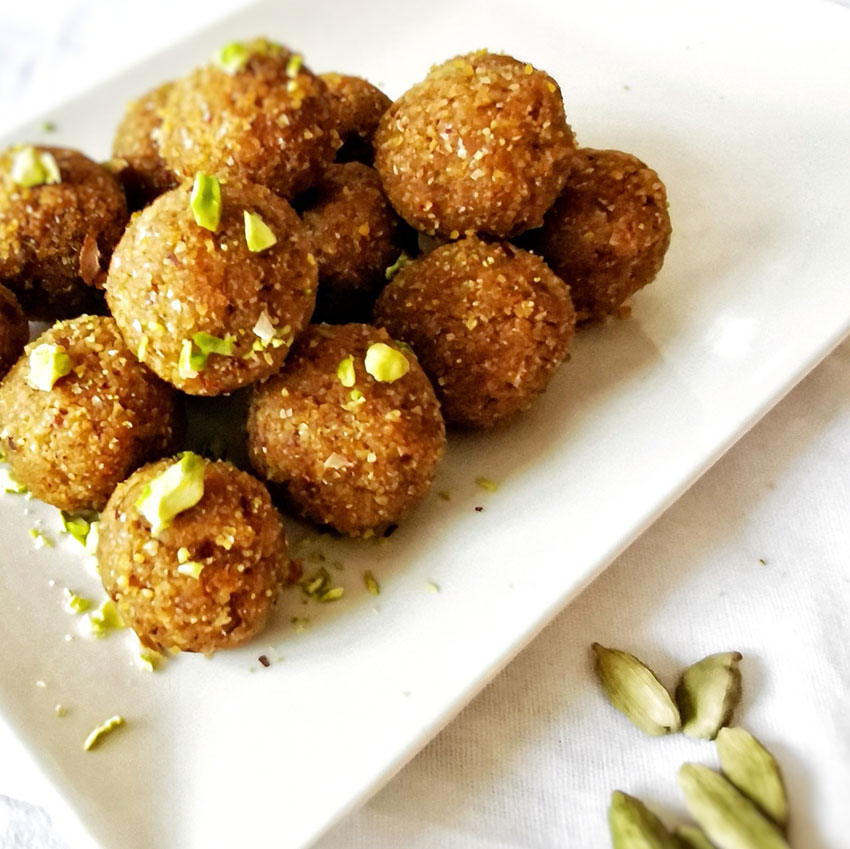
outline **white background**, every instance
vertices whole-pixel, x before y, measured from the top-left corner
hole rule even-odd
[[[593,640],[630,649],[648,661],[672,685],[678,669],[710,652],[739,648],[744,654],[745,700],[737,718],[772,748],[785,768],[791,799],[793,844],[806,849],[850,848],[850,720],[847,713],[850,673],[850,345],[846,342],[701,480],[572,605],[428,747],[361,811],[350,816],[319,844],[322,849],[508,847],[600,847],[608,844],[605,811],[610,790],[618,787],[647,799],[672,822],[684,815],[675,782],[675,769],[686,759],[712,761],[712,746],[676,737],[660,740],[645,738],[605,705],[591,673],[589,646]],[[244,5],[234,0],[129,3],[95,0],[31,3],[2,0],[0,7],[0,130],[9,128],[142,57],[191,33],[198,25]],[[47,849],[66,845],[38,804],[42,791],[11,741],[0,740],[0,848]]]

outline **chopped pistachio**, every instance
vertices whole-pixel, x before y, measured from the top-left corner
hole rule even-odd
[[[186,379],[193,379],[198,377],[199,372],[205,368],[207,359],[206,355],[196,348],[192,340],[187,339],[182,342],[178,365],[178,373],[181,378]]]
[[[102,638],[106,636],[113,630],[119,630],[126,627],[116,605],[112,600],[107,598],[93,611],[85,616],[83,622],[84,630],[91,636]]]
[[[327,590],[318,597],[319,602],[331,602],[340,599],[344,593],[344,588],[337,586],[338,587],[333,587]]]
[[[498,485],[493,481],[485,477],[478,477],[476,480],[476,485],[483,489],[487,490],[489,492],[496,492],[498,489]]]
[[[368,591],[374,596],[378,596],[380,593],[380,585],[373,575],[372,572],[367,570],[363,576],[365,585]]]
[[[49,120],[43,122],[40,129],[44,132],[51,133],[56,131],[57,127],[55,123]]]
[[[387,281],[391,280],[402,267],[409,261],[409,257],[406,252],[402,252],[394,263],[385,270],[385,277]]]
[[[235,337],[227,336],[223,338],[204,332],[198,332],[193,335],[192,342],[204,356],[215,354],[222,356],[230,357],[234,356],[235,348]]]
[[[296,76],[300,71],[303,65],[303,57],[299,54],[292,54],[288,59],[285,70],[287,77],[292,78]]]
[[[73,513],[64,510],[60,512],[63,531],[68,534],[84,547],[87,547],[87,540],[92,528],[92,524],[97,521],[98,515],[96,511],[84,511]]]
[[[85,547],[87,552],[91,555],[96,555],[99,538],[99,532],[100,520],[96,521],[92,521],[86,538]]]
[[[251,213],[246,210],[243,212],[244,218],[244,228],[246,241],[249,251],[254,252],[261,252],[267,250],[277,243],[277,238],[271,229],[263,220],[259,214],[255,213]]]
[[[123,716],[118,715],[114,715],[98,726],[90,733],[84,742],[83,749],[87,752],[99,744],[103,737],[126,723]]]
[[[49,343],[42,343],[33,348],[29,355],[29,370],[27,381],[31,387],[43,391],[50,391],[59,379],[65,376],[71,371],[72,362],[65,348],[60,345]]]
[[[27,495],[29,492],[28,487],[20,483],[8,469],[0,469],[0,481],[5,493],[17,495]]]
[[[184,452],[177,461],[146,484],[135,506],[150,524],[154,534],[167,527],[176,515],[194,506],[202,499],[204,492],[204,476],[206,461],[198,455],[191,452]]]
[[[91,604],[90,600],[77,594],[66,588],[64,592],[65,597],[64,606],[65,611],[72,614],[80,614],[88,610]]]
[[[366,371],[378,381],[392,383],[404,376],[410,370],[410,362],[402,352],[382,342],[377,342],[368,347],[364,361]]]
[[[203,562],[190,560],[179,564],[177,567],[177,572],[181,574],[195,579],[199,579],[204,566]]]
[[[337,378],[344,387],[349,388],[354,386],[356,381],[356,377],[354,365],[354,359],[353,355],[349,355],[340,362],[337,368]]]
[[[55,158],[52,154],[46,151],[40,151],[29,144],[18,149],[13,156],[11,168],[11,177],[14,183],[26,189],[48,184],[56,184],[61,182],[61,174]]]
[[[226,73],[230,75],[234,75],[245,68],[250,58],[250,52],[244,44],[235,41],[224,45],[214,54],[212,60],[214,64]]]
[[[427,584],[429,591],[436,593],[440,593],[440,588],[438,584],[430,580]]]
[[[190,198],[190,207],[197,225],[215,233],[219,225],[222,211],[221,187],[218,179],[214,176],[199,172],[195,176]]]
[[[352,389],[349,393],[348,397],[349,399],[346,403],[342,404],[342,408],[349,412],[355,412],[358,407],[365,403],[365,396],[360,390]]]
[[[53,548],[55,543],[38,528],[29,528],[29,535],[34,541],[34,545],[36,549],[46,548]]]

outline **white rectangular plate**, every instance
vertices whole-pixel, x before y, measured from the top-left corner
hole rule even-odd
[[[75,621],[60,608],[64,586],[92,593],[93,582],[67,538],[54,550],[34,551],[27,530],[37,517],[55,535],[56,513],[11,496],[1,499],[0,710],[94,842],[115,849],[276,845],[280,849],[302,848],[399,768],[597,573],[837,342],[850,328],[850,50],[850,14],[827,2],[569,3],[448,2],[346,4],[316,0],[307,4],[264,2],[50,113],[60,131],[48,138],[105,158],[124,101],[202,60],[224,41],[263,33],[303,51],[311,68],[362,73],[396,97],[434,62],[481,46],[507,51],[550,71],[562,84],[569,119],[583,145],[631,150],[658,170],[668,187],[675,238],[658,281],[636,298],[633,318],[580,332],[572,356],[537,407],[509,427],[489,434],[454,435],[433,494],[388,542],[312,546],[345,562],[346,599],[317,611],[289,592],[271,629],[248,647],[213,658],[180,656],[154,676],[134,668],[124,635],[95,643],[75,637]],[[128,725],[94,752],[84,754],[80,744],[92,726],[113,713],[125,714]],[[384,586],[378,599],[365,594],[361,574],[370,567]],[[290,627],[291,615],[309,615],[314,622],[303,634]],[[475,487],[479,474],[500,482],[494,495]],[[4,140],[39,137],[33,125]],[[53,716],[57,701],[70,708],[63,720]],[[256,662],[261,652],[274,662],[266,670]],[[448,503],[435,495],[446,488],[454,494]]]

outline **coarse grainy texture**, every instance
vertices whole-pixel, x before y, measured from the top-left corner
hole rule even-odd
[[[488,428],[527,406],[545,389],[554,372],[566,356],[573,333],[575,317],[568,287],[536,256],[507,243],[491,244],[473,236],[438,248],[426,256],[403,266],[376,300],[375,323],[412,346],[435,387],[447,423]]]
[[[117,128],[113,143],[113,156],[127,163],[125,167],[122,162],[117,175],[124,187],[131,210],[141,209],[159,195],[177,185],[177,179],[160,154],[159,137],[164,105],[174,83],[168,82],[148,92],[138,99],[128,103],[123,117]]]
[[[156,374],[189,394],[212,395],[229,392],[276,371],[284,361],[293,339],[308,322],[314,307],[317,282],[317,265],[308,247],[302,223],[287,202],[264,187],[250,184],[222,186],[222,215],[216,233],[197,225],[190,207],[191,185],[187,183],[161,196],[133,218],[113,256],[106,285],[108,304],[129,346]],[[181,366],[181,355],[197,333],[207,333],[223,340],[233,337],[232,355],[210,354],[203,366],[193,370]],[[244,211],[259,215],[278,241],[261,252],[250,252],[246,241]],[[254,331],[265,315],[274,329],[274,338],[265,340]]]
[[[127,209],[124,193],[116,178],[106,169],[75,150],[35,146],[35,150],[52,154],[60,170],[61,182],[24,188],[12,179],[13,163],[20,145],[0,153],[0,282],[13,290],[28,316],[47,319],[72,316],[103,303],[100,293],[94,288],[127,222]]]
[[[166,101],[160,133],[160,149],[168,165],[179,175],[189,178],[199,171],[218,174],[228,174],[266,186],[282,196],[291,197],[310,186],[332,160],[340,140],[334,129],[327,87],[289,49],[261,39],[244,44],[251,57],[242,69],[230,74],[211,63],[176,81]]]
[[[282,485],[283,494],[299,513],[317,523],[330,525],[339,531],[353,536],[397,522],[428,490],[445,442],[445,427],[433,389],[412,353],[403,351],[410,370],[394,382],[380,382],[365,371],[364,358],[372,343],[392,344],[387,332],[364,324],[343,325],[313,325],[296,344],[289,360],[279,373],[254,389],[249,409],[248,424],[249,455],[253,465],[266,479]],[[351,357],[350,379],[341,380],[338,371],[341,363]]]
[[[0,385],[0,441],[15,478],[41,500],[65,510],[101,509],[117,484],[138,466],[174,450],[182,428],[173,390],[134,358],[126,347],[114,321],[108,317],[82,316],[55,324],[33,341]],[[58,379],[50,391],[33,388],[28,381],[30,373],[29,354],[38,344],[62,345],[71,361],[71,372]]]
[[[337,152],[337,161],[360,161],[370,165],[374,161],[373,138],[381,117],[391,105],[391,99],[374,85],[361,77],[331,73],[325,73],[320,76],[328,87],[336,129],[343,144]]]
[[[29,338],[29,324],[14,294],[4,286],[0,285],[0,380],[6,374],[22,353]]]
[[[319,269],[319,285],[315,320],[334,322],[368,320],[375,297],[386,282],[385,271],[399,256],[403,248],[402,223],[384,195],[380,180],[375,170],[359,162],[331,165],[314,188],[314,199],[302,216]]]
[[[580,149],[574,160],[571,174],[563,192],[545,218],[540,240],[542,254],[555,272],[569,284],[579,321],[617,313],[633,294],[653,280],[662,266],[672,235],[665,186],[654,171],[633,155],[613,150]]]
[[[165,459],[141,469],[117,487],[102,515],[97,553],[103,585],[143,644],[154,649],[205,652],[234,647],[261,631],[276,601],[280,584],[287,574],[286,540],[282,523],[263,484],[226,462],[210,462],[205,465],[203,498],[191,508],[177,514],[170,525],[153,536],[150,525],[135,506],[148,482],[167,469],[173,461]],[[197,577],[177,571],[179,565],[189,562],[197,569]]]
[[[566,182],[575,145],[572,132],[566,123],[560,88],[549,75],[511,57],[481,51],[452,59],[432,69],[424,81],[412,87],[384,113],[375,137],[375,164],[393,206],[413,227],[454,237],[479,232],[505,238],[541,224],[543,216]]]

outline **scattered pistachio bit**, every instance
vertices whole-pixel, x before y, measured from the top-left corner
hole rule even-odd
[[[77,594],[67,588],[63,591],[65,596],[64,608],[68,613],[75,614],[80,614],[88,610],[91,604],[90,600]]]
[[[44,121],[41,126],[41,130],[44,132],[51,133],[56,131],[57,127],[55,123],[51,121]]]
[[[409,257],[406,252],[403,251],[395,262],[385,270],[385,277],[387,281],[390,281],[403,266],[409,261]]]
[[[250,53],[244,44],[235,41],[224,45],[213,55],[212,59],[213,63],[223,71],[230,75],[234,75],[245,68],[250,58]]]
[[[0,478],[3,482],[3,488],[6,494],[23,495],[28,495],[29,491],[28,487],[18,482],[11,472],[6,469],[0,469]]]
[[[343,409],[349,412],[355,412],[359,406],[365,403],[365,396],[360,390],[352,389],[348,395],[349,400],[341,405]]]
[[[254,252],[261,252],[267,250],[277,243],[277,238],[271,229],[263,220],[259,214],[255,213],[251,213],[246,210],[243,212],[244,218],[244,228],[246,241],[249,251]]]
[[[498,485],[493,481],[485,477],[478,477],[476,480],[476,485],[485,490],[492,493],[498,491]]]
[[[50,343],[42,343],[33,348],[29,356],[29,370],[27,381],[31,387],[43,391],[50,391],[58,380],[68,374],[72,367],[72,362],[64,347]]]
[[[680,768],[678,776],[680,786],[684,794],[688,810],[711,842],[721,849],[790,849],[778,827],[761,813],[753,802],[742,794],[720,774],[701,764],[687,763]]]
[[[192,340],[194,346],[198,348],[201,353],[205,357],[212,354],[229,357],[234,356],[235,348],[235,337],[231,336],[227,336],[223,338],[204,332],[198,332],[193,335]]]
[[[439,593],[441,590],[439,585],[433,581],[429,581],[427,584],[429,591],[433,593]]]
[[[744,729],[724,727],[719,731],[716,740],[721,769],[726,778],[742,793],[749,798],[766,814],[783,829],[787,825],[788,817],[787,798],[780,769],[774,757],[763,745]]]
[[[168,526],[176,515],[194,506],[202,499],[204,492],[204,475],[206,464],[203,458],[192,452],[184,452],[177,461],[146,484],[135,506],[150,524],[154,534]]]
[[[741,698],[742,686],[739,664],[742,656],[738,651],[710,655],[684,671],[677,686],[675,694],[682,718],[682,730],[687,736],[712,740],[716,737],[720,728],[728,724]]]
[[[91,521],[88,534],[86,538],[85,547],[88,554],[92,555],[96,555],[99,538],[99,531],[100,521]]]
[[[410,362],[402,352],[382,342],[377,342],[368,347],[364,361],[366,371],[378,381],[392,383],[404,376],[410,370]]]
[[[178,375],[183,379],[194,379],[206,366],[207,357],[197,349],[191,340],[186,339],[182,341],[178,364]]]
[[[198,580],[204,567],[204,563],[197,561],[187,561],[177,566],[177,572],[183,575],[191,577]]]
[[[219,181],[216,177],[199,171],[195,176],[190,198],[190,207],[197,225],[215,233],[219,225],[222,209],[221,189]]]
[[[55,715],[60,718],[67,716],[68,710],[64,704],[58,703],[55,706]]]
[[[61,174],[55,158],[49,151],[40,151],[29,144],[20,148],[14,153],[11,166],[11,177],[14,183],[24,188],[30,188],[50,184],[57,184],[61,182]]]
[[[61,513],[62,529],[81,545],[86,548],[88,536],[91,530],[92,523],[96,521],[98,514],[94,511],[87,511],[76,513],[72,513],[63,510]]]
[[[37,550],[43,548],[53,548],[54,544],[52,540],[43,533],[40,529],[34,527],[29,529],[29,535],[34,541],[34,546]]]
[[[681,849],[715,849],[701,829],[695,826],[687,825],[681,825],[676,828],[674,833],[676,837],[681,845]]]
[[[659,736],[680,730],[681,725],[679,711],[669,693],[650,669],[633,655],[623,651],[604,647],[594,642],[592,647],[596,655],[596,671],[609,702],[648,735]]]
[[[163,655],[156,651],[140,644],[138,652],[136,656],[136,662],[139,667],[148,672],[154,673],[161,664],[163,660]]]
[[[658,817],[653,813],[638,799],[620,791],[613,791],[608,812],[608,817],[613,849],[678,849],[676,842]]]
[[[98,638],[106,637],[113,630],[119,630],[126,627],[116,605],[111,599],[107,598],[93,611],[85,616],[83,622],[83,629],[91,636]]]
[[[380,586],[371,571],[367,570],[363,576],[365,585],[368,591],[374,596],[378,596],[380,593]]]
[[[319,602],[331,602],[340,599],[344,593],[344,588],[339,586],[333,587],[327,590],[318,597]]]
[[[114,715],[98,726],[90,733],[84,742],[83,748],[86,752],[98,745],[104,736],[110,733],[119,727],[125,724],[124,716]]]
[[[349,388],[354,386],[356,381],[356,377],[354,365],[354,359],[353,355],[349,355],[340,362],[337,368],[337,378],[344,387]]]

